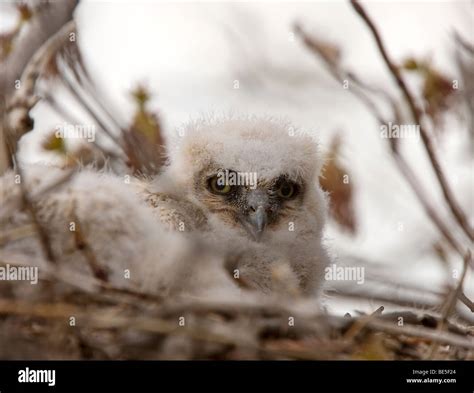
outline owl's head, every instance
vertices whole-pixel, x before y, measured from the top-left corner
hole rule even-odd
[[[189,197],[212,215],[228,225],[242,229],[250,237],[258,241],[264,234],[287,225],[296,216],[309,210],[317,210],[321,197],[318,180],[321,163],[316,143],[310,135],[294,128],[290,124],[271,118],[227,118],[218,120],[203,120],[187,125],[181,134],[182,138],[171,155],[171,163],[168,173],[187,190],[194,190]]]

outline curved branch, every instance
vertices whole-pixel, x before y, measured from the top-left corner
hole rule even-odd
[[[362,6],[357,0],[351,0],[351,4],[355,10],[365,22],[372,34],[375,40],[380,53],[384,61],[398,85],[403,94],[406,101],[409,107],[414,120],[420,127],[420,132],[424,146],[442,191],[444,197],[453,215],[458,223],[469,238],[474,241],[474,232],[469,224],[466,216],[457,202],[450,188],[440,164],[435,152],[431,139],[426,129],[423,125],[422,112],[420,108],[416,105],[414,96],[411,93],[402,77],[399,69],[390,58],[380,36],[379,32],[370,18]]]

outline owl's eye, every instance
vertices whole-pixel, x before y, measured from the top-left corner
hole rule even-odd
[[[282,181],[279,185],[277,191],[278,196],[279,196],[285,199],[289,199],[295,196],[296,195],[297,187],[292,183],[288,181]]]
[[[227,184],[221,180],[218,176],[214,176],[209,179],[208,184],[210,191],[216,194],[222,194],[220,195],[229,194],[232,190],[232,189],[231,185]]]

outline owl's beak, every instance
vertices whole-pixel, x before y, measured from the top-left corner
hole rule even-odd
[[[266,208],[268,204],[268,198],[266,194],[260,190],[256,190],[251,193],[248,198],[248,206],[251,208],[243,218],[243,226],[247,231],[256,241],[260,240],[268,221],[268,217],[267,215]]]
[[[249,223],[250,223],[253,230],[252,234],[256,241],[259,241],[262,235],[267,223],[267,214],[263,206],[258,206],[255,212],[249,214],[248,219]]]

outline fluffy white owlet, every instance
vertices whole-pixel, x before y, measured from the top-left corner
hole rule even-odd
[[[271,292],[278,284],[279,278],[286,281],[285,286],[290,287],[292,278],[300,294],[316,294],[321,285],[323,272],[328,263],[328,255],[322,243],[322,233],[326,212],[326,197],[319,185],[318,178],[322,163],[315,141],[310,135],[276,119],[262,118],[228,118],[191,122],[183,129],[175,146],[171,148],[169,164],[161,175],[152,181],[146,188],[146,200],[154,210],[157,217],[171,229],[183,232],[200,232],[214,243],[216,248],[239,256],[233,267],[241,282],[265,292]]]

